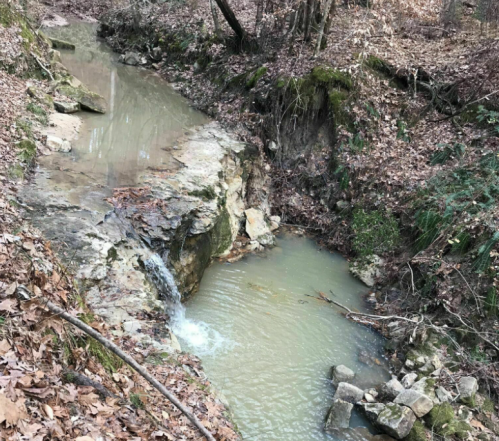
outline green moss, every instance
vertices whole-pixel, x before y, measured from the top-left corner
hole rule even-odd
[[[8,4],[2,3],[4,4],[0,4],[0,24],[4,27],[11,27],[16,21],[14,12],[13,12]]]
[[[26,139],[21,141],[17,144],[18,154],[19,159],[23,162],[27,162],[25,163],[30,164],[34,161],[37,151],[36,144],[30,140]]]
[[[213,255],[219,255],[226,251],[232,244],[232,231],[230,221],[230,217],[225,207],[224,207],[218,221],[213,230],[213,234],[212,234],[214,245]]]
[[[327,84],[325,85],[340,87],[349,91],[353,89],[353,81],[350,75],[333,68],[322,66],[317,66],[312,69],[311,77],[315,80],[320,83]]]
[[[213,187],[211,186],[207,186],[200,190],[194,190],[188,193],[191,196],[199,197],[206,200],[211,200],[216,199],[217,195]]]
[[[107,259],[113,261],[114,261],[118,258],[118,254],[116,249],[115,247],[111,247],[108,251],[107,255]]]
[[[383,60],[373,55],[369,55],[365,61],[364,60],[365,65],[378,72],[388,75],[391,73],[391,69],[389,64]]]
[[[25,174],[25,170],[20,164],[16,164],[9,167],[7,172],[10,179],[24,179]]]
[[[26,108],[29,111],[37,116],[37,119],[41,124],[46,125],[48,124],[48,119],[46,111],[40,106],[34,103],[29,103]]]
[[[29,138],[33,138],[32,125],[31,121],[24,119],[18,118],[15,123],[18,134],[23,135],[23,134]]]
[[[261,67],[257,69],[249,79],[246,84],[246,89],[251,89],[256,86],[256,85],[261,78],[267,73],[267,67],[261,66]]]
[[[494,412],[495,410],[495,406],[493,401],[489,398],[485,398],[484,402],[482,406],[482,410],[486,412]]]
[[[403,439],[405,441],[427,441],[426,432],[424,425],[421,421],[417,420],[416,421],[408,436]]]
[[[113,373],[117,371],[123,364],[122,360],[96,340],[92,338],[88,338],[86,348],[89,354],[97,358],[106,371]]]
[[[438,434],[442,434],[443,431],[453,423],[455,423],[455,418],[454,411],[452,407],[449,403],[442,403],[442,404],[434,406],[432,410],[428,414],[426,417],[429,427],[436,431]]]
[[[134,407],[138,408],[139,409],[143,409],[144,407],[144,403],[143,403],[139,394],[131,393],[130,396],[130,401]]]

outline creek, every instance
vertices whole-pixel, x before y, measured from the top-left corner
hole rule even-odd
[[[362,296],[368,290],[348,273],[348,262],[340,256],[321,250],[312,240],[283,233],[278,239],[278,246],[258,255],[252,255],[232,264],[215,263],[206,271],[199,291],[183,306],[172,275],[158,254],[145,262],[145,267],[159,292],[170,297],[169,309],[174,308],[172,328],[181,341],[183,348],[199,356],[214,387],[227,397],[236,422],[245,439],[281,441],[288,440],[312,441],[332,439],[321,429],[334,392],[327,374],[334,364],[344,364],[357,372],[357,386],[373,387],[388,376],[382,358],[382,339],[376,334],[345,319],[336,308],[317,297],[319,291],[354,309],[363,310]],[[31,200],[41,200],[41,195],[56,188],[75,206],[52,204],[61,213],[68,207],[75,212],[44,229],[59,241],[63,230],[75,235],[81,218],[93,226],[104,223],[91,212],[109,213],[112,207],[104,200],[117,187],[141,185],[140,174],[148,170],[160,171],[170,174],[183,166],[172,154],[176,149],[175,141],[189,129],[207,123],[208,118],[194,109],[162,79],[148,71],[118,63],[116,54],[96,39],[96,24],[75,23],[68,27],[47,30],[51,36],[77,43],[76,52],[62,52],[62,61],[69,71],[90,88],[107,99],[109,107],[105,115],[81,113],[82,126],[69,154],[55,154],[41,158],[34,185],[38,189]],[[343,434],[338,439],[370,439],[363,431]],[[354,413],[351,427],[367,427],[366,421]],[[95,260],[93,247],[87,247],[82,262]],[[125,267],[125,285],[130,286],[134,279]],[[97,275],[101,288],[109,278]],[[46,219],[39,217],[38,224],[43,230]],[[93,234],[85,234],[86,240],[96,241]],[[108,248],[103,248],[102,254],[109,257]],[[84,248],[72,239],[76,248]]]

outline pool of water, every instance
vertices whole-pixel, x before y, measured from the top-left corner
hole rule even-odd
[[[230,404],[237,424],[245,439],[276,441],[292,440],[303,441],[334,439],[323,432],[323,422],[334,392],[329,379],[329,371],[332,365],[343,364],[357,372],[356,384],[361,387],[375,386],[388,376],[382,357],[382,339],[371,331],[346,319],[335,306],[317,298],[319,291],[353,309],[363,310],[362,294],[368,290],[348,273],[348,262],[340,256],[322,250],[309,238],[284,235],[278,239],[278,246],[261,255],[250,256],[234,264],[215,263],[206,271],[199,290],[186,305],[186,322],[177,331],[184,349],[197,355],[202,359],[206,372],[216,388],[224,394]],[[354,414],[351,427],[367,426],[366,421]],[[358,360],[367,354],[375,363],[373,367]],[[350,438],[346,435],[338,439]]]
[[[170,153],[175,147],[175,141],[189,128],[207,123],[210,119],[195,109],[164,80],[151,71],[119,63],[117,54],[97,39],[97,24],[77,22],[65,27],[46,29],[47,35],[77,44],[77,51],[61,51],[62,61],[69,71],[91,90],[100,94],[108,101],[108,111],[104,115],[82,111],[77,114],[83,121],[77,140],[72,143],[72,151],[67,154],[55,154],[40,159],[40,168],[50,170],[50,179],[53,184],[67,187],[70,200],[77,204],[89,199],[107,196],[112,188],[136,185],[139,174],[146,169],[173,171],[180,166]]]

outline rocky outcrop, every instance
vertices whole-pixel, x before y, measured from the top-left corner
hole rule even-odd
[[[76,102],[70,102],[54,101],[54,106],[56,110],[57,111],[61,113],[70,114],[78,112],[80,109],[80,105]]]
[[[61,95],[78,103],[83,110],[99,113],[106,113],[107,105],[106,101],[102,96],[87,89],[82,85],[76,87],[70,84],[64,84],[66,83],[61,83],[56,86],[56,91]]]
[[[395,398],[394,403],[403,405],[411,408],[415,415],[420,418],[430,412],[433,407],[433,401],[427,396],[415,390],[408,389],[403,391]]]
[[[163,295],[168,295],[149,278],[143,264],[154,254],[161,256],[175,274],[181,292],[185,297],[196,289],[203,273],[212,258],[223,254],[230,249],[244,219],[246,184],[244,178],[250,165],[249,156],[244,154],[245,145],[237,141],[217,124],[213,123],[188,132],[177,141],[178,149],[172,153],[179,166],[176,173],[148,170],[139,177],[139,190],[129,195],[126,204],[121,203],[119,193],[114,197],[115,206],[105,202],[95,205],[83,198],[78,201],[69,198],[65,186],[52,186],[49,172],[41,170],[37,187],[26,187],[21,194],[22,201],[32,208],[27,214],[48,239],[64,250],[61,257],[79,268],[77,276],[83,289],[87,292],[87,303],[100,315],[118,328],[117,333],[123,332],[132,335],[138,340],[166,352],[179,349],[175,337],[165,326]],[[102,194],[101,186],[89,180],[85,191]],[[59,118],[77,118],[73,115],[53,114]]]

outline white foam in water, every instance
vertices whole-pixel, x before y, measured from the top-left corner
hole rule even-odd
[[[173,276],[166,266],[163,260],[158,254],[154,254],[149,259],[144,262],[149,274],[153,281],[164,297],[165,304],[165,308],[171,319],[171,327],[175,335],[188,342],[189,346],[197,348],[197,354],[212,354],[222,348],[228,348],[226,340],[220,333],[213,329],[207,324],[203,322],[197,322],[191,319],[185,318],[185,308],[181,301],[181,295],[177,287]]]

